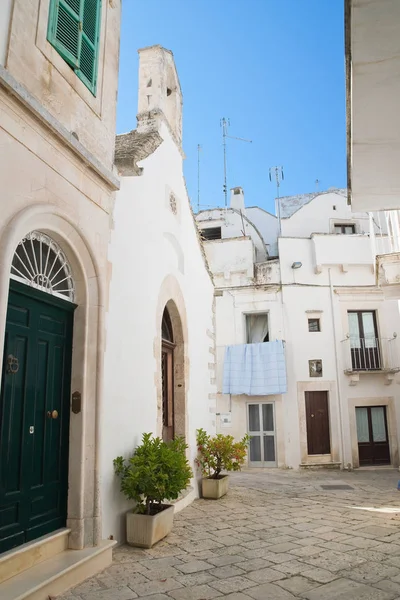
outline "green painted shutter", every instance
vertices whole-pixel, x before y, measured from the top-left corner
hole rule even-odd
[[[94,95],[96,90],[99,37],[100,21],[101,0],[51,0],[48,31],[48,40],[57,50],[64,59],[75,71],[77,75]]]
[[[93,93],[95,93],[97,77],[97,70],[99,38],[100,4],[100,0],[83,0],[82,29],[82,35],[80,53],[79,70],[77,74]]]
[[[52,0],[50,7],[50,12],[48,32],[48,40],[53,45],[68,64],[75,68],[79,68],[79,59],[81,35],[80,30],[80,16],[82,0]]]

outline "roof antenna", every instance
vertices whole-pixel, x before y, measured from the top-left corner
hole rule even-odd
[[[200,153],[202,149],[202,147],[199,143],[197,146],[197,155],[198,153],[197,162],[197,211],[199,214],[200,210]]]
[[[228,135],[228,126],[230,126],[230,120],[223,117],[220,121],[220,126],[222,127],[223,145],[224,167],[224,183],[223,188],[225,208],[226,209],[228,205],[227,186],[227,155],[226,142],[226,138],[233,139],[240,141],[243,141],[248,143],[252,143],[252,140],[236,137]]]
[[[276,183],[277,212],[278,214],[279,236],[281,236],[281,218],[280,195],[280,184],[284,179],[284,174],[282,166],[274,166],[269,169],[269,179],[271,182],[274,176]]]
[[[316,190],[318,193],[319,189],[320,179],[319,181],[318,177],[315,181]]]

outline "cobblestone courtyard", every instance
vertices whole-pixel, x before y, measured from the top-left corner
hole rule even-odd
[[[152,600],[204,600],[221,598],[233,600],[286,600],[297,598],[312,600],[400,600],[400,492],[396,491],[400,472],[390,469],[351,472],[300,472],[269,470],[246,471],[231,476],[231,488],[227,496],[218,501],[199,500],[175,516],[174,529],[168,537],[150,550],[140,550],[125,546],[116,548],[112,566],[62,596],[63,600],[129,600],[137,597]]]

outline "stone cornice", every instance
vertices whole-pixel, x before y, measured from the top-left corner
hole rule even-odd
[[[163,140],[158,131],[154,129],[143,133],[136,130],[116,136],[115,151],[115,163],[120,174],[124,176],[140,176],[144,170],[136,164],[145,159],[153,153],[161,144]]]

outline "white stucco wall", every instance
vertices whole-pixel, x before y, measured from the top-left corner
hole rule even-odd
[[[347,198],[342,194],[325,192],[317,195],[309,202],[305,204],[295,212],[288,218],[281,218],[281,224],[282,236],[287,237],[307,237],[314,233],[333,233],[334,223],[354,223],[356,227],[356,233],[369,232],[369,218],[367,213],[355,213],[351,211],[351,207],[347,203]],[[281,203],[285,203],[285,198],[281,198]]]
[[[215,400],[213,340],[213,285],[206,268],[190,207],[182,171],[182,158],[164,123],[159,130],[164,141],[154,153],[140,163],[144,173],[138,177],[123,177],[116,201],[109,257],[112,267],[110,295],[107,318],[102,451],[102,497],[104,518],[103,537],[113,535],[119,542],[125,538],[125,525],[124,514],[130,505],[119,492],[119,482],[113,472],[112,459],[118,455],[129,456],[140,441],[143,432],[161,433],[161,415],[157,403],[157,384],[161,377],[156,357],[161,354],[161,316],[164,303],[171,298],[176,302],[185,331],[186,413],[187,442],[190,446],[189,458],[192,465],[196,454],[195,432],[200,426],[212,432],[215,428]],[[172,191],[177,201],[177,215],[173,214],[169,200]]]
[[[248,217],[255,225],[261,234],[267,247],[269,256],[277,256],[278,252],[277,241],[279,229],[279,225],[277,217],[259,207],[250,207],[246,209],[246,214]]]
[[[387,210],[400,208],[400,176],[398,167],[400,160],[400,135],[398,126],[398,109],[400,102],[400,80],[398,76],[400,69],[400,3],[396,0],[350,0],[351,18],[347,25],[350,42],[346,49],[351,68],[348,74],[350,87],[348,111],[351,123],[350,158],[349,162],[351,181],[351,202],[354,210]]]

